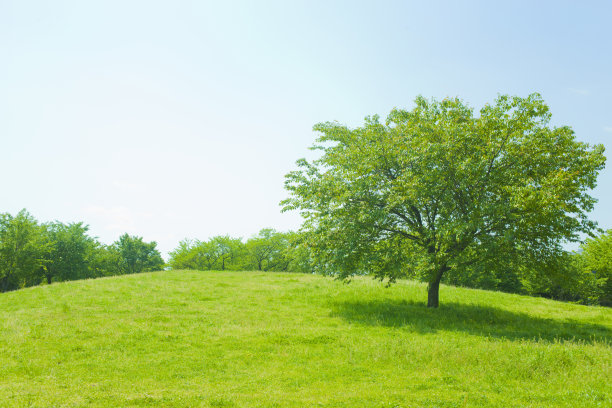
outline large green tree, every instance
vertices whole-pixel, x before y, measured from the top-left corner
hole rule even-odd
[[[443,276],[476,264],[511,261],[516,267],[529,266],[547,259],[554,259],[564,241],[577,241],[580,233],[591,233],[597,226],[586,217],[596,200],[589,195],[589,189],[595,187],[597,174],[604,166],[603,145],[593,146],[577,141],[570,127],[551,127],[549,108],[537,93],[526,98],[501,96],[480,110],[477,115],[459,99],[429,100],[418,96],[414,110],[393,109],[383,124],[377,116],[366,118],[364,126],[353,129],[334,122],[317,124],[313,129],[321,133],[314,148],[323,152],[315,161],[298,160],[299,169],[286,175],[286,188],[291,196],[282,203],[284,210],[300,210],[305,219],[303,230],[309,231],[310,245],[319,267],[327,273],[346,278],[356,274],[372,273],[378,277],[392,280],[410,273],[419,275],[428,282],[428,307],[439,306],[439,285]]]

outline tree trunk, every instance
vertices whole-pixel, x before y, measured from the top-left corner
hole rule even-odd
[[[440,280],[438,279],[434,279],[434,281],[430,281],[428,287],[428,298],[427,307],[436,308],[439,306],[439,288]]]
[[[449,269],[446,265],[442,265],[435,273],[435,274],[429,282],[428,287],[428,298],[427,307],[436,308],[439,306],[439,288],[441,279],[445,271]]]

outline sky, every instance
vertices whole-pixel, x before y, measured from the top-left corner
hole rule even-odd
[[[524,96],[540,92],[553,114],[552,125],[573,127],[579,141],[605,145],[609,157],[612,152],[612,2],[577,1],[290,1],[57,1],[0,0],[0,212],[15,213],[25,208],[40,221],[85,222],[100,241],[111,244],[124,232],[155,242],[164,255],[185,238],[205,239],[222,234],[247,238],[266,227],[282,230],[298,229],[301,221],[297,213],[281,213],[279,203],[285,197],[284,176],[300,157],[312,157],[313,124],[334,120],[356,128],[367,115],[378,114],[384,118],[393,107],[412,109],[415,97],[459,97],[477,110],[500,94]],[[592,194],[599,201],[591,216],[604,230],[612,227],[612,166],[609,162]]]

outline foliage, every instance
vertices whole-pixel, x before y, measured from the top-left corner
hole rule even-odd
[[[238,238],[232,238],[228,236],[217,236],[205,241],[186,239],[180,242],[177,248],[170,253],[169,265],[174,269],[221,270],[244,270],[311,272],[310,261],[310,252],[300,234],[293,232],[279,232],[273,229],[265,228],[244,243]]]
[[[122,266],[123,262],[119,252],[115,249],[113,245],[104,245],[96,241],[92,249],[91,256],[89,260],[89,268],[92,277],[101,277],[118,275],[123,274]]]
[[[445,301],[437,310],[423,306],[425,285],[402,280],[388,289],[370,279],[356,278],[350,286],[315,275],[282,273],[165,271],[161,273],[119,276],[101,280],[68,282],[0,295],[0,399],[2,408],[41,407],[287,407],[498,407],[569,408],[612,407],[610,371],[612,364],[612,309],[569,304],[538,298],[444,286],[440,289]]]
[[[45,275],[47,282],[83,279],[95,276],[90,269],[91,261],[96,243],[95,240],[87,235],[88,227],[82,223],[78,223],[64,224],[60,222],[55,222],[46,225],[46,231],[52,246],[49,255],[49,262],[45,271]]]
[[[251,269],[267,271],[273,270],[276,271],[287,271],[290,263],[289,252],[289,238],[288,234],[282,233],[269,228],[267,229],[262,229],[258,234],[247,241],[246,246],[250,259]]]
[[[450,271],[443,277],[442,282],[456,286],[494,290],[512,293],[527,293],[524,287],[524,283],[522,279],[521,268],[513,259],[505,259],[496,261],[491,259],[484,259],[480,262]]]
[[[232,238],[226,235],[227,236],[219,236],[213,237],[210,241],[211,246],[216,256],[216,264],[220,270],[236,270],[240,268],[244,252],[244,244],[240,238]]]
[[[25,209],[15,216],[5,213],[0,215],[0,292],[46,283],[99,277],[141,272],[161,269],[165,264],[154,242],[148,244],[139,237],[133,237],[125,234],[116,242],[108,247],[87,234],[89,227],[80,222],[67,224],[55,222],[40,225]]]
[[[591,289],[590,298],[595,299],[600,304],[608,306],[612,306],[612,230],[608,230],[597,238],[589,239],[581,246],[582,252],[576,255],[578,258],[578,266],[586,282],[591,283],[585,286]]]
[[[173,269],[188,269],[205,270],[201,261],[201,258],[197,255],[201,252],[195,249],[202,244],[202,242],[195,240],[185,239],[180,241],[177,247],[173,251],[169,252],[169,259],[168,264]]]
[[[563,241],[577,241],[580,233],[591,233],[596,225],[586,217],[595,201],[587,192],[595,186],[598,172],[604,165],[603,145],[591,146],[577,141],[570,127],[549,127],[549,109],[538,94],[526,98],[499,96],[493,105],[485,105],[478,116],[459,99],[429,100],[419,97],[412,111],[393,109],[383,124],[377,116],[367,118],[363,127],[352,129],[337,123],[320,123],[313,128],[320,133],[314,148],[323,152],[319,159],[309,162],[303,159],[298,161],[299,169],[286,175],[286,187],[291,196],[283,202],[283,210],[300,210],[305,219],[303,229],[308,231],[313,255],[321,270],[341,278],[368,273],[391,281],[404,276],[416,276],[428,281],[428,306],[437,307],[439,282],[447,275],[464,276],[474,271],[473,265],[489,265],[511,260],[516,269],[525,270],[536,266],[543,260],[559,258]]]
[[[119,238],[111,247],[111,251],[115,251],[118,255],[119,259],[119,268],[122,274],[132,274],[155,270],[159,270],[164,266],[164,262],[159,252],[156,248],[156,242],[146,243],[141,237],[131,236],[126,233]]]
[[[169,264],[174,269],[222,270],[234,270],[239,269],[244,262],[244,245],[240,239],[232,238],[228,236],[215,236],[208,241],[192,240],[186,239],[180,242],[178,247],[173,251],[169,253],[170,257]]]
[[[52,246],[44,230],[26,210],[22,210],[15,217],[7,213],[0,214],[0,288],[1,292],[39,284],[43,278],[44,272],[50,262],[48,255]]]
[[[314,268],[311,251],[308,245],[308,241],[305,233],[291,231],[286,234],[288,245],[285,249],[286,256],[289,260],[289,265],[287,270],[293,272],[310,273],[314,273]]]

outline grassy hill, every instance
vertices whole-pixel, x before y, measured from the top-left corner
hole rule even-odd
[[[441,287],[441,308],[434,310],[425,308],[425,286],[405,280],[389,288],[371,279],[357,279],[349,285],[318,276],[279,273],[171,271],[56,284],[0,294],[0,406],[5,407],[495,407],[612,407],[612,310],[492,292],[446,287]]]

